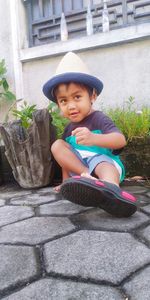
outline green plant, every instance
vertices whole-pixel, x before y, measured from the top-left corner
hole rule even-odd
[[[61,138],[64,131],[65,126],[67,125],[69,121],[65,118],[61,116],[60,110],[56,104],[52,102],[48,105],[48,110],[52,117],[52,124],[56,127],[57,137],[57,138]]]
[[[4,103],[10,104],[9,105],[9,107],[7,111],[4,116],[3,122],[7,122],[9,118],[9,113],[12,108],[15,104],[16,102],[16,98],[14,94],[9,90],[9,85],[7,81],[6,76],[7,70],[5,66],[5,60],[3,59],[1,60],[0,61],[0,109]]]
[[[7,81],[5,76],[6,76],[7,69],[6,69],[5,65],[5,61],[3,58],[0,62],[0,102],[4,101],[5,99],[7,102],[11,102],[15,100],[16,98],[14,94],[9,90],[9,85]]]
[[[143,106],[140,110],[136,110],[135,106],[135,102],[133,97],[130,97],[125,103],[122,107],[118,107],[114,109],[112,109],[106,110],[107,115],[113,120],[116,125],[123,133],[128,141],[131,141],[133,138],[138,137],[142,138],[147,136],[150,135],[150,108],[146,107]]]
[[[19,118],[22,122],[22,126],[27,129],[28,128],[29,128],[32,122],[32,116],[34,111],[36,111],[36,105],[28,105],[26,101],[25,100],[23,106],[21,106],[21,110],[12,110],[13,115],[17,118]]]

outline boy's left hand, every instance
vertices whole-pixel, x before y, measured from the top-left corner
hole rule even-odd
[[[72,135],[76,137],[76,141],[78,145],[79,144],[90,146],[93,145],[93,139],[94,135],[88,128],[84,127],[79,127],[72,131]]]

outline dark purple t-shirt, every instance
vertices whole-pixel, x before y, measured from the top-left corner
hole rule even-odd
[[[93,112],[81,121],[79,122],[75,122],[69,123],[66,127],[63,135],[63,139],[65,139],[69,136],[70,136],[72,131],[77,128],[80,127],[86,127],[91,131],[96,130],[100,130],[102,134],[105,134],[114,132],[118,132],[120,133],[119,129],[117,128],[111,119],[102,112],[100,111],[95,111]]]

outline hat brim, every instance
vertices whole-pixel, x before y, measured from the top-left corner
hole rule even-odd
[[[44,84],[43,88],[43,92],[46,97],[50,100],[54,102],[56,102],[56,98],[54,96],[53,91],[55,87],[62,83],[65,83],[72,82],[84,84],[96,90],[98,96],[100,94],[103,88],[103,83],[97,78],[91,75],[83,73],[73,72],[69,72],[63,74],[57,75],[53,77]]]

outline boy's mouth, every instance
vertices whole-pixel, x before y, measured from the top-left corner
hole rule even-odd
[[[72,112],[71,114],[70,112],[70,117],[74,117],[78,116],[79,112]]]

